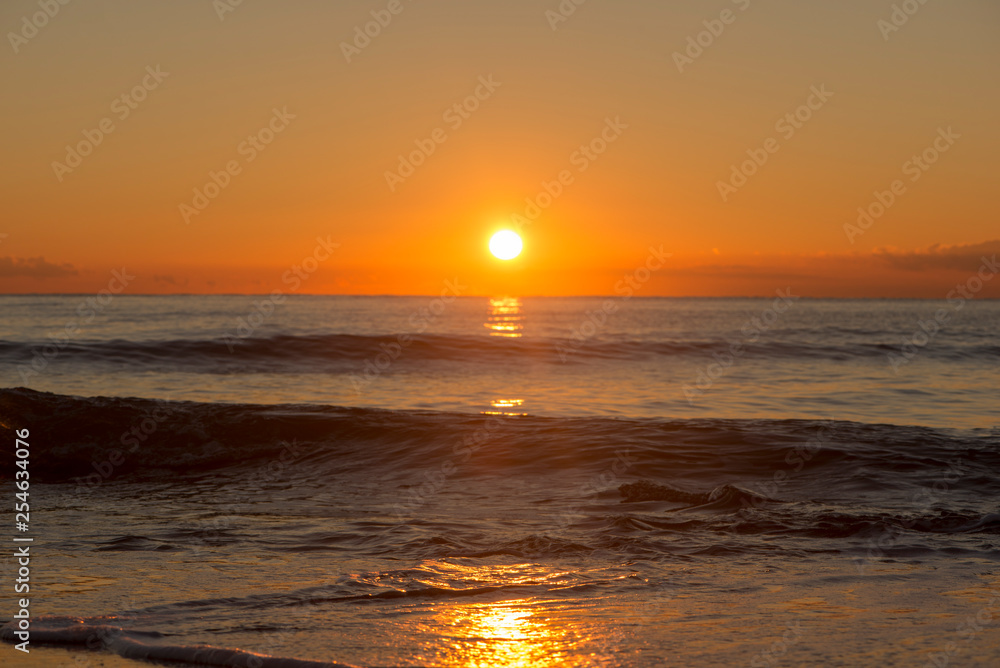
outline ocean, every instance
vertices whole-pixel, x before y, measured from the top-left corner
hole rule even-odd
[[[225,296],[0,296],[0,433],[11,452],[20,429],[30,431],[31,644],[70,647],[75,667],[107,656],[219,666],[662,666],[667,665],[994,666],[1000,663],[1000,300],[809,300],[783,288],[769,298],[716,299],[632,298]],[[4,640],[17,644],[14,550],[3,549]],[[10,457],[1,475],[12,497],[16,472]]]

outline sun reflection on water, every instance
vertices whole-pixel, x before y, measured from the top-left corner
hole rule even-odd
[[[513,338],[520,338],[523,334],[523,320],[522,305],[520,299],[515,297],[490,298],[487,320],[484,326],[490,330],[490,336]]]
[[[490,337],[519,338],[523,337],[524,323],[521,300],[515,297],[490,298],[486,321],[484,325],[489,331]],[[500,397],[490,401],[490,410],[479,411],[486,415],[513,416],[524,416],[528,414],[523,411],[524,399],[511,397]]]
[[[490,668],[499,666],[544,668],[550,666],[566,665],[566,640],[561,632],[545,619],[535,614],[533,601],[526,599],[449,607],[440,612],[437,621],[447,629],[452,641],[438,657],[440,665],[467,668]]]
[[[528,414],[519,410],[524,404],[524,399],[495,399],[490,402],[491,410],[487,410],[481,411],[482,414],[489,415],[518,416],[525,416]]]
[[[548,592],[506,600],[429,605],[432,616],[423,630],[431,640],[421,648],[419,659],[433,665],[451,668],[491,668],[500,666],[541,668],[594,665],[580,647],[594,643],[593,634],[581,627],[578,619],[579,605],[571,605],[551,592],[577,583],[577,579],[567,571],[531,563],[477,565],[438,562],[434,564],[441,577],[436,586],[460,583],[467,587],[541,587]]]

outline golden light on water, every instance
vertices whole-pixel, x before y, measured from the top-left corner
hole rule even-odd
[[[457,668],[494,668],[500,666],[518,668],[544,668],[581,665],[579,661],[571,660],[573,641],[571,634],[538,610],[539,601],[531,599],[520,599],[493,603],[455,606],[441,610],[435,621],[446,628],[453,641],[445,648],[441,648],[435,658],[440,665]]]
[[[520,399],[498,399],[491,401],[491,406],[498,408],[507,409],[519,407],[525,403]]]
[[[544,594],[497,601],[470,603],[427,603],[424,609],[431,613],[423,630],[434,640],[422,645],[417,658],[424,663],[450,668],[492,668],[496,667],[543,668],[591,666],[596,664],[579,648],[593,641],[592,629],[581,628],[578,622],[579,604]],[[525,563],[477,565],[437,561],[426,565],[437,571],[445,581],[462,581],[471,586],[530,587],[544,585],[551,591],[578,583],[568,571],[541,564]]]
[[[486,322],[483,324],[489,331],[490,337],[519,338],[523,336],[524,320],[521,301],[515,297],[490,298]],[[495,398],[490,403],[490,410],[481,411],[482,414],[491,415],[514,416],[523,416],[528,414],[520,410],[524,403],[523,399],[508,396]]]
[[[522,666],[537,665],[537,655],[544,651],[536,640],[544,640],[546,628],[534,620],[531,610],[514,601],[480,606],[466,606],[456,609],[455,624],[462,629],[464,636],[470,640],[464,662],[466,666],[478,668],[497,666]]]
[[[515,297],[490,298],[487,320],[484,324],[490,331],[490,335],[511,338],[520,338],[523,334],[523,318],[521,300]]]
[[[486,411],[481,411],[482,414],[491,415],[516,416],[526,416],[527,413],[517,410],[522,407],[524,403],[524,399],[495,399],[490,402],[492,410]]]

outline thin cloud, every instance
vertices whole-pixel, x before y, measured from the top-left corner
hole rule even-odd
[[[0,278],[25,277],[40,279],[77,275],[79,272],[69,263],[56,264],[47,261],[42,257],[28,258],[0,257]]]
[[[775,271],[769,267],[745,265],[699,265],[695,266],[661,270],[664,275],[684,277],[684,276],[710,278],[745,279],[792,280],[808,278],[815,278],[815,276],[806,273]]]
[[[990,257],[1000,252],[1000,239],[981,243],[947,246],[936,244],[926,249],[911,251],[901,251],[884,248],[875,250],[872,256],[896,269],[911,271],[921,271],[939,269],[946,269],[973,272],[981,265],[983,256]]]

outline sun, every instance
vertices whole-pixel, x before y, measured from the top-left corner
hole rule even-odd
[[[518,234],[510,230],[502,230],[493,235],[490,241],[489,246],[491,253],[497,258],[503,260],[510,260],[515,258],[521,253],[523,246],[522,241]]]

